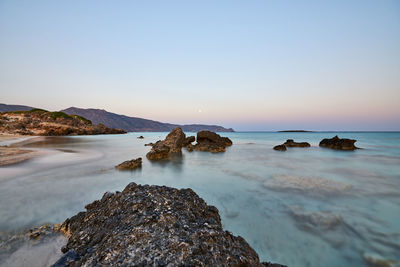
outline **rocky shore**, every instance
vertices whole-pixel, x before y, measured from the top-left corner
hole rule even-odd
[[[53,266],[201,266],[282,266],[278,264],[261,263],[257,254],[242,237],[238,237],[229,232],[222,229],[221,221],[217,208],[210,206],[191,189],[178,189],[162,186],[139,185],[131,183],[121,192],[105,193],[101,200],[97,200],[86,206],[86,212],[81,212],[62,223],[57,229],[65,234],[68,238],[68,243],[61,249],[64,254]]]
[[[122,134],[127,132],[120,130],[107,127],[101,124],[93,125],[91,121],[77,115],[69,115],[62,112],[50,112],[39,109],[34,109],[29,111],[6,112],[0,113],[0,132],[7,134],[29,135],[42,136],[54,136],[77,135],[87,135],[110,134]]]

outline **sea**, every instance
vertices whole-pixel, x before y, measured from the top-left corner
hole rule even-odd
[[[123,135],[75,136],[67,137],[36,137],[16,144],[24,148],[42,151],[42,155],[19,164],[0,167],[0,233],[17,233],[45,223],[57,224],[85,209],[85,205],[101,197],[106,192],[122,191],[128,183],[163,185],[178,188],[191,188],[210,205],[218,208],[224,229],[242,237],[255,249],[261,260],[293,266],[399,266],[400,258],[400,132],[247,132],[219,133],[233,140],[233,145],[223,153],[214,153],[183,150],[182,156],[167,161],[153,162],[146,159],[146,153],[151,149],[144,144],[164,139],[167,133],[130,133]],[[356,145],[360,148],[354,151],[341,151],[318,147],[320,140],[335,137],[357,139]],[[143,168],[133,171],[117,171],[114,166],[124,161],[133,159],[143,157]],[[284,143],[288,138],[300,142],[310,142],[311,148],[289,148],[284,152],[273,150],[273,146]],[[0,145],[7,145],[10,141],[0,143]],[[189,136],[196,133],[185,133]],[[145,139],[137,139],[142,135]]]

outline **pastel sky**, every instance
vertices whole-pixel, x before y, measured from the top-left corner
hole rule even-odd
[[[70,1],[38,1],[0,0],[0,103],[29,105],[56,111],[71,106],[87,108],[101,108],[116,113],[174,123],[198,123],[217,124],[241,130],[270,130],[293,129],[326,130],[400,130],[400,1],[396,0],[268,1],[203,0],[199,1],[104,1],[100,0]]]

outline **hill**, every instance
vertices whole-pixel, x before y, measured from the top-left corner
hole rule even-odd
[[[61,111],[68,114],[72,114],[79,115],[86,118],[90,120],[95,124],[101,123],[109,127],[115,128],[122,129],[129,132],[166,132],[171,130],[177,127],[181,127],[183,131],[190,132],[197,132],[203,130],[207,130],[217,132],[232,132],[235,130],[225,128],[221,126],[213,125],[192,124],[188,125],[182,125],[166,123],[140,118],[121,115],[113,113],[100,109],[83,109],[74,107],[70,107]]]
[[[8,134],[31,135],[56,136],[71,135],[85,135],[108,134],[121,134],[126,132],[122,130],[107,127],[101,124],[93,125],[91,121],[78,115],[71,115],[61,112],[51,112],[40,109],[33,109],[29,111],[9,111],[0,113],[0,133]]]
[[[0,103],[0,112],[17,111],[28,111],[34,109],[34,107],[27,106],[21,105],[9,105]]]

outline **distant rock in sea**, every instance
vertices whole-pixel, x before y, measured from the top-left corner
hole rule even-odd
[[[312,132],[314,131],[300,130],[284,130],[280,131],[277,132]]]
[[[319,144],[320,147],[329,148],[339,150],[354,150],[359,148],[354,145],[354,144],[356,141],[357,140],[349,139],[342,139],[337,136],[334,137],[330,139],[323,139]]]
[[[194,192],[190,189],[176,189],[164,186],[137,185],[131,182],[122,192],[110,193],[105,193],[101,200],[97,200],[86,206],[86,212],[81,212],[66,221],[58,228],[68,236],[68,244],[61,250],[66,254],[53,266],[220,266],[282,266],[277,264],[261,263],[257,254],[241,236],[237,237],[222,229],[221,220],[217,208],[210,206]]]
[[[282,145],[285,145],[287,147],[310,147],[310,144],[307,142],[294,142],[294,140],[290,139],[289,139]]]
[[[286,142],[280,145],[275,146],[273,149],[275,150],[282,151],[286,151],[287,149],[287,147],[310,147],[310,144],[307,142],[295,142],[294,140],[290,139],[289,138]]]

